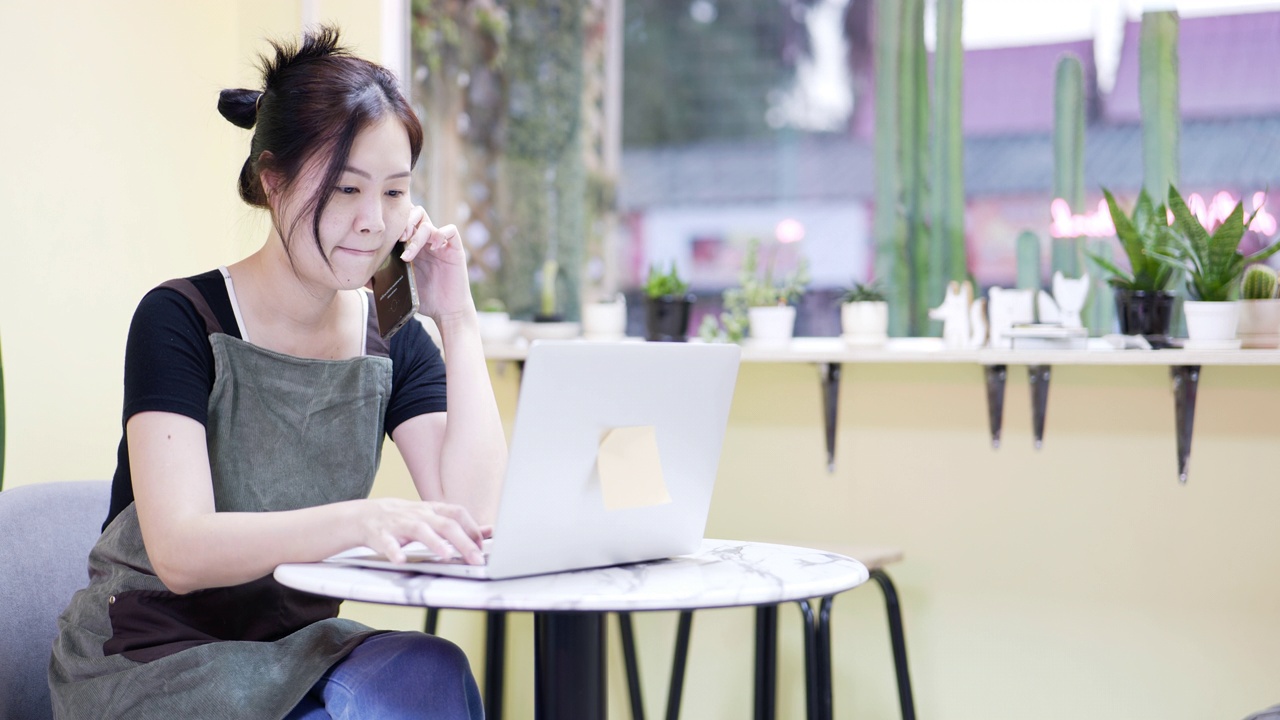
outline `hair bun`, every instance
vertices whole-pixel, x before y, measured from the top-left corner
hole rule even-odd
[[[239,88],[241,89],[225,89],[221,91],[218,103],[218,109],[221,115],[233,124],[246,129],[252,129],[256,123],[259,98],[263,95],[262,91]]]

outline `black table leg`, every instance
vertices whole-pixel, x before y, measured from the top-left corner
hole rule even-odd
[[[693,612],[692,610],[680,611],[676,642],[673,657],[672,673],[670,682],[666,716],[667,720],[678,720],[683,688]]]
[[[506,613],[502,611],[488,611],[486,619],[486,653],[484,673],[484,705],[487,717],[501,718],[503,709],[503,692],[505,663]]]
[[[631,711],[633,720],[645,720],[641,687],[638,670],[638,663],[634,640],[634,631],[630,612],[618,612],[617,615],[623,649],[623,654],[626,671]]]
[[[877,569],[870,572],[870,577],[879,584],[884,594],[897,680],[901,711],[903,720],[915,720],[914,701],[907,661],[904,633],[899,600],[895,585],[884,571]]]
[[[776,663],[777,605],[757,606],[756,613],[755,702],[754,713],[755,720],[774,720],[776,713]]]
[[[603,613],[571,612],[546,612],[535,615],[535,684],[534,715],[537,720],[604,720],[606,716],[606,637]]]

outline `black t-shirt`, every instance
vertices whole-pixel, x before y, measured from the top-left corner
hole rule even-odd
[[[132,319],[126,350],[122,426],[136,413],[151,411],[173,412],[206,424],[209,399],[214,380],[214,361],[205,323],[191,302],[171,288],[155,288],[142,299]],[[446,410],[445,364],[439,350],[419,322],[410,322],[390,340],[389,356],[393,364],[392,391],[385,417],[385,428],[388,435],[401,423],[415,416]],[[187,279],[200,291],[226,334],[241,338],[222,272],[216,270]],[[134,500],[128,456],[127,433],[122,432],[108,515],[103,529]]]

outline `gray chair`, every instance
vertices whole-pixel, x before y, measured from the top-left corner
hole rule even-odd
[[[0,720],[48,720],[52,715],[47,678],[51,648],[58,630],[57,618],[77,590],[88,585],[87,560],[109,508],[110,482],[103,481],[45,483],[16,487],[0,492]]]

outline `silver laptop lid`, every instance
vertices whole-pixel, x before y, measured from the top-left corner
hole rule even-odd
[[[501,578],[656,559],[695,551],[703,536],[740,359],[740,348],[727,344],[566,341],[534,343],[526,359],[510,449],[510,456],[489,560],[488,577]],[[625,439],[623,433],[643,447],[646,434],[655,445],[667,502],[655,495],[650,478],[626,477],[626,473],[643,465],[648,457],[632,455],[614,456],[614,466],[622,465],[623,473],[607,472],[608,493],[602,483],[597,460],[604,438]],[[619,486],[641,480],[645,487]]]

